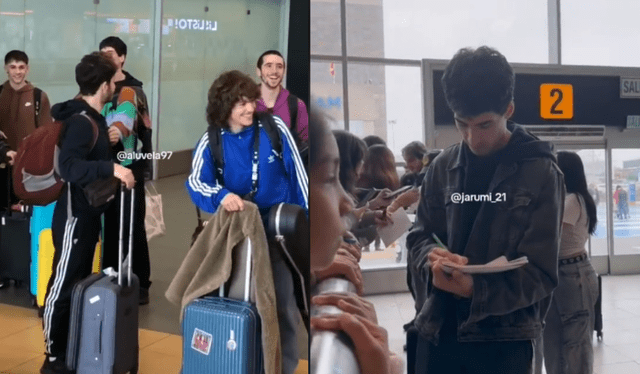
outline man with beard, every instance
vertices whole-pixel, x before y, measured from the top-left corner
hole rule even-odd
[[[142,88],[143,84],[123,69],[127,53],[127,46],[119,37],[109,36],[100,42],[100,51],[108,55],[117,68],[115,76],[115,93],[103,109],[102,113],[106,119],[114,160],[118,160],[116,156],[118,152],[125,152],[129,154],[139,151],[146,153],[152,152],[150,122],[147,99]],[[136,182],[134,190],[135,200],[132,271],[138,276],[140,283],[139,304],[144,305],[149,303],[150,273],[150,263],[149,250],[145,226],[146,205],[145,207],[145,180],[150,178],[150,160],[141,158],[137,160],[124,159],[119,163],[133,172]],[[110,208],[105,212],[104,229],[105,233],[104,237],[103,266],[116,268],[118,264],[118,246],[117,235],[120,225],[120,195],[118,194]],[[129,253],[128,242],[124,242],[123,247],[123,257]],[[125,216],[124,221],[124,227],[129,227],[129,216]],[[129,206],[128,195],[124,205]]]
[[[280,52],[274,50],[270,50],[263,53],[258,59],[256,71],[261,80],[260,88],[261,96],[257,101],[256,111],[261,112],[267,112],[281,118],[289,128],[294,136],[299,149],[305,148],[308,140],[308,115],[306,106],[303,101],[293,95],[286,89],[282,87],[283,78],[285,74],[286,66],[284,59]]]
[[[60,136],[58,164],[61,177],[67,182],[57,202],[54,212],[52,226],[54,249],[53,270],[47,289],[43,322],[46,356],[40,374],[68,373],[65,362],[69,326],[71,294],[75,283],[91,274],[93,257],[101,228],[101,216],[106,207],[95,208],[90,205],[83,192],[83,187],[97,180],[116,176],[130,189],[136,184],[131,170],[111,161],[111,152],[105,119],[100,113],[105,103],[110,100],[115,89],[114,77],[117,69],[107,55],[96,52],[84,56],[74,71],[80,91],[79,97],[56,105],[52,108],[52,117],[64,122]]]

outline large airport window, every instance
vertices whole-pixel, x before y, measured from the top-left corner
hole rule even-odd
[[[380,58],[385,57],[384,49],[383,20],[383,5],[381,0],[346,0],[346,18],[347,40],[347,54],[351,56]]]
[[[388,147],[393,151],[397,161],[402,162],[401,150],[405,145],[414,140],[425,141],[424,133],[420,66],[395,66],[376,64],[349,63],[349,130],[356,135],[362,137],[369,135],[376,135],[386,140]]]
[[[438,0],[390,0],[362,1],[358,3],[378,3],[385,23],[377,29],[371,25],[365,26],[373,32],[370,38],[383,39],[384,57],[399,59],[450,59],[459,48],[486,45],[494,47],[504,54],[510,62],[548,63],[548,42],[547,1],[514,1],[492,0],[481,1],[469,0],[444,1]],[[354,22],[362,22],[358,16],[354,21],[348,7],[347,16],[348,32],[360,33],[364,26],[354,27]]]
[[[328,61],[312,61],[310,65],[310,78],[311,100],[313,104],[331,118],[330,123],[333,129],[345,129],[344,112],[344,105],[343,82],[342,64],[338,62]]]
[[[339,0],[311,0],[310,5],[310,51],[312,55],[340,55],[342,46],[341,39],[340,4]]]
[[[570,65],[634,66],[640,66],[640,51],[637,47],[638,37],[640,33],[640,24],[637,17],[640,12],[640,2],[633,0],[624,0],[609,2],[605,2],[594,0],[561,0],[562,63]]]
[[[245,3],[231,0],[213,2],[204,0],[183,2],[183,1],[165,1],[163,6],[162,35],[160,116],[161,130],[159,149],[176,151],[191,149],[206,130],[207,124],[205,117],[208,90],[213,82],[221,73],[231,70],[239,70],[258,80],[255,72],[257,60],[261,53],[270,49],[280,49],[282,7],[279,2],[249,1]]]
[[[638,193],[640,173],[640,149],[612,149],[612,162],[613,166],[612,195],[614,211],[613,217],[614,241],[614,255],[623,255],[640,254],[640,207],[638,203]]]

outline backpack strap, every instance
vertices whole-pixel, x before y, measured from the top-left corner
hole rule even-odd
[[[224,176],[223,172],[224,168],[224,155],[222,147],[222,139],[221,134],[222,130],[219,128],[215,128],[210,125],[206,133],[208,133],[209,145],[215,166],[216,179],[224,186]]]
[[[93,139],[92,146],[90,152],[92,151],[96,144],[99,136],[99,129],[98,125],[93,118],[91,118],[84,110],[80,113],[75,115],[80,115],[84,117],[89,120],[92,126],[93,130]]]
[[[40,127],[39,126],[40,113],[41,103],[42,90],[41,90],[35,86],[33,91],[34,99],[34,123],[36,128]]]
[[[302,142],[299,136],[298,129],[298,98],[294,95],[290,94],[287,100],[288,104],[291,121],[290,131],[298,148],[302,148]]]
[[[298,100],[298,99],[295,95],[291,94],[290,93],[287,100],[288,102],[288,106],[291,122],[290,128],[293,134],[294,133],[297,135],[298,128],[297,130]]]
[[[263,127],[267,133],[269,137],[272,147],[278,155],[278,157],[282,159],[282,143],[278,126],[274,119],[272,115],[268,113],[263,112],[258,114],[258,118]]]

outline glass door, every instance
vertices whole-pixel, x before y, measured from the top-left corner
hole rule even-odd
[[[599,274],[635,274],[640,273],[640,205],[637,192],[640,187],[640,149],[635,148],[616,148],[610,149],[598,148],[590,149],[586,146],[574,145],[576,146],[559,146],[558,149],[576,152],[581,157],[584,167],[589,191],[596,202],[598,222],[595,233],[589,238],[588,247],[594,267]]]
[[[613,148],[611,152],[612,186],[611,193],[609,197],[612,208],[613,235],[611,240],[613,244],[611,273],[620,273],[624,274],[640,272],[640,207],[637,194],[640,174],[640,148],[629,149]]]

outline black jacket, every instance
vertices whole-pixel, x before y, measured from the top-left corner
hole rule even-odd
[[[422,193],[415,226],[407,237],[409,257],[408,264],[414,280],[425,282],[412,284],[422,298],[416,302],[419,311],[415,324],[422,335],[437,343],[439,332],[445,319],[446,306],[451,295],[432,286],[427,253],[436,245],[430,234],[435,233],[451,251],[466,255],[470,264],[484,264],[504,254],[509,261],[526,255],[530,263],[520,268],[502,273],[473,275],[473,297],[469,300],[457,299],[457,332],[459,341],[524,340],[535,339],[540,335],[553,291],[558,284],[557,265],[565,192],[563,175],[557,166],[551,143],[541,141],[518,125],[509,123],[508,128],[512,132],[511,143],[502,156],[488,188],[494,203],[484,201],[471,225],[468,242],[461,244],[461,221],[463,204],[459,204],[467,161],[459,144],[447,148],[436,159],[428,170],[422,186]]]
[[[53,106],[52,111],[53,118],[64,122],[59,143],[60,152],[58,159],[61,177],[66,181],[71,183],[74,211],[77,207],[82,209],[90,207],[81,188],[96,180],[111,178],[114,174],[114,163],[111,159],[111,153],[105,118],[81,99],[73,99]],[[93,146],[94,134],[94,129],[90,121],[82,116],[73,116],[82,112],[84,112],[94,120],[98,126],[99,133],[95,146]]]

